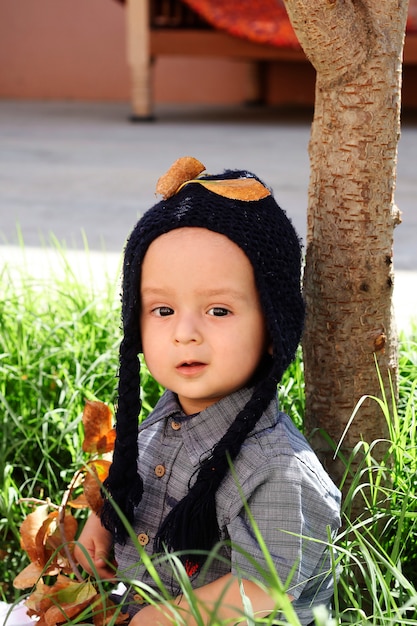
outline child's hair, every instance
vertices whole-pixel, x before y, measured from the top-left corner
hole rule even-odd
[[[184,498],[171,510],[158,532],[154,548],[188,552],[192,550],[209,551],[218,539],[219,533],[216,514],[215,493],[229,469],[229,463],[237,457],[244,441],[276,394],[277,385],[286,369],[294,358],[303,328],[304,308],[300,285],[301,263],[301,248],[299,239],[289,219],[260,180],[251,172],[226,170],[223,174],[214,176],[204,175],[176,186],[171,195],[148,210],[136,225],[127,242],[124,259],[122,293],[123,338],[121,342],[115,451],[108,478],[105,483],[105,500],[101,515],[103,525],[113,533],[115,541],[125,543],[127,531],[112,505],[113,500],[132,523],[135,506],[140,503],[144,485],[137,469],[138,445],[138,417],[141,409],[140,390],[140,284],[142,261],[151,242],[164,233],[183,227],[200,227],[225,235],[244,251],[252,265],[272,348],[272,355],[255,378],[252,396],[236,417],[225,434],[213,449],[209,457],[201,463],[195,481]],[[192,562],[204,562],[204,556],[193,555]]]

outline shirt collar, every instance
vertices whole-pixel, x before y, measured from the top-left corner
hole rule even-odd
[[[187,416],[182,411],[175,394],[168,390],[163,395],[158,403],[156,410],[141,424],[141,430],[151,425],[162,418],[167,419],[175,415],[181,422],[181,434],[184,445],[193,463],[198,464],[212,449],[225,433],[239,412],[245,405],[252,395],[253,389],[243,388],[227,396],[198,414]],[[276,424],[279,414],[277,397],[275,397],[257,423],[251,434],[259,432]]]

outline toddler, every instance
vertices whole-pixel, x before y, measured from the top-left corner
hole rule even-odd
[[[108,558],[113,544],[120,578],[135,580],[157,588],[111,502],[116,502],[131,524],[140,544],[149,556],[167,551],[179,554],[192,583],[202,614],[206,620],[218,602],[218,618],[236,620],[244,614],[241,589],[247,596],[257,617],[265,617],[276,609],[273,594],[268,592],[268,567],[243,501],[246,501],[302,625],[313,623],[313,607],[330,604],[333,588],[327,532],[334,535],[340,524],[340,495],[303,436],[277,405],[277,385],[295,354],[303,329],[304,307],[300,286],[301,256],[300,242],[293,226],[266,186],[254,175],[246,171],[228,171],[216,176],[202,174],[203,166],[193,158],[180,158],[158,184],[165,197],[141,218],[128,239],[124,257],[122,299],[123,338],[120,349],[119,394],[116,418],[116,443],[101,516],[90,515],[79,540],[91,557],[90,564],[80,546],[75,550],[78,560],[89,572],[91,561],[102,578],[114,577]],[[133,626],[174,623],[168,609],[148,604],[137,589],[129,591],[123,601]],[[154,378],[167,389],[153,411],[138,429],[140,407],[140,352]],[[171,570],[161,562],[157,572],[187,624],[195,624]],[[216,546],[216,557],[206,556]]]

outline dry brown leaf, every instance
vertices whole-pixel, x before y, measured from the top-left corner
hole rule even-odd
[[[29,614],[40,618],[39,623],[49,626],[56,624],[66,623],[68,619],[77,615],[92,602],[99,597],[95,588],[90,582],[78,582],[64,576],[59,575],[54,585],[50,587],[39,580],[34,591],[28,598],[25,603],[29,610]]]
[[[68,623],[68,620],[78,615],[88,606],[89,606],[93,598],[87,599],[81,602],[67,603],[61,603],[50,607],[45,613],[44,618],[47,626],[56,626],[56,625]]]
[[[43,567],[47,563],[49,556],[46,549],[46,543],[48,532],[53,532],[56,527],[56,518],[57,514],[56,513],[49,513],[47,518],[43,522],[35,537],[35,543],[38,556],[38,560]],[[53,528],[51,530],[51,524],[53,524]]]
[[[77,532],[78,524],[77,520],[69,513],[66,512],[63,521],[63,534],[58,518],[58,513],[54,512],[54,516],[49,526],[48,531],[45,536],[45,545],[51,552],[62,548],[63,543],[71,544],[74,540]]]
[[[44,583],[43,580],[39,580],[36,585],[35,589],[25,601],[25,605],[29,610],[30,614],[38,616],[43,615],[46,610],[53,604],[48,594],[50,594],[52,588]]]
[[[77,530],[78,524],[74,517],[70,514],[66,514],[63,519],[64,533],[63,537],[59,523],[59,517],[58,512],[54,511],[49,513],[47,517],[43,522],[35,538],[36,551],[38,556],[37,562],[42,566],[50,562],[46,573],[55,574],[59,573],[60,569],[67,569],[68,562],[64,552],[63,543],[71,544],[75,537]]]
[[[97,453],[102,454],[106,452],[110,452],[114,449],[115,435],[115,429],[112,428],[112,421],[113,417],[110,409],[105,403],[98,401],[86,401],[84,408],[82,419],[84,427],[85,434],[82,448],[84,452],[92,454]]]
[[[156,188],[156,193],[162,195],[165,200],[173,195],[174,195],[182,184],[195,178],[205,170],[205,166],[194,157],[185,156],[176,160],[166,173],[159,178]]]
[[[22,523],[20,528],[21,542],[23,549],[26,551],[31,562],[42,562],[43,549],[39,555],[36,540],[38,533],[48,516],[48,505],[40,505],[32,513],[28,514],[24,521]]]
[[[76,499],[68,502],[68,505],[75,509],[90,508],[97,514],[101,508],[103,501],[101,494],[101,486],[105,479],[107,478],[110,465],[111,465],[110,461],[102,459],[95,459],[87,464],[89,469],[84,473],[83,486],[83,493],[79,495]]]
[[[69,506],[75,509],[79,509],[88,508],[89,504],[87,499],[84,493],[82,493],[75,499],[68,502],[68,506]]]
[[[17,589],[23,590],[33,586],[37,583],[39,579],[43,574],[43,568],[38,562],[32,562],[27,566],[14,578],[13,582],[13,586]]]
[[[91,461],[88,465],[89,470],[86,473],[83,486],[84,488],[84,494],[87,500],[89,506],[93,512],[98,513],[102,507],[103,501],[101,493],[101,486],[108,474],[108,471],[111,464],[110,462],[102,459]]]

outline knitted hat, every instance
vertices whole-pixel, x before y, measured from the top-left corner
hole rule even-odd
[[[123,543],[128,535],[112,504],[113,500],[132,523],[134,508],[140,502],[143,491],[143,483],[137,471],[138,416],[140,411],[140,365],[138,356],[141,351],[140,320],[140,282],[142,262],[150,243],[164,233],[183,227],[201,227],[224,235],[242,249],[251,263],[272,347],[272,355],[256,377],[252,397],[237,415],[226,433],[214,448],[209,458],[201,463],[196,480],[186,496],[174,507],[163,523],[157,537],[155,547],[184,551],[194,550],[209,551],[218,538],[215,498],[216,491],[229,469],[229,461],[236,458],[244,441],[276,394],[277,385],[286,369],[293,359],[302,333],[304,314],[304,305],[300,289],[301,255],[300,242],[292,224],[271,193],[255,175],[249,172],[228,170],[219,176],[199,175],[204,168],[197,160],[186,157],[178,160],[159,182],[157,189],[165,198],[148,210],[136,225],[127,242],[123,264],[122,309],[123,337],[120,348],[119,393],[116,420],[116,441],[112,466],[104,486],[107,493],[101,515],[103,525],[112,532],[116,541]],[[202,564],[204,557],[192,556],[193,562]]]

